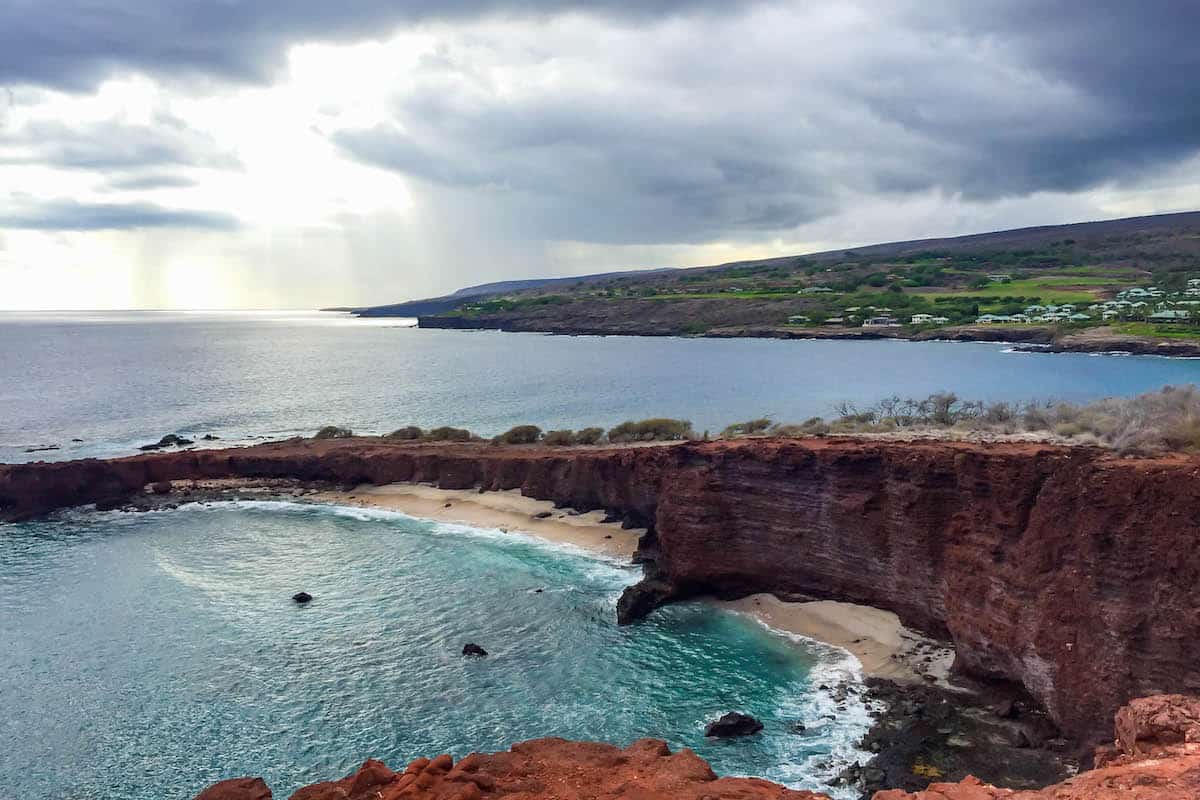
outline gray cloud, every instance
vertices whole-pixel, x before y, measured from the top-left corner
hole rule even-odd
[[[212,138],[189,128],[180,119],[160,114],[151,125],[133,125],[112,120],[72,126],[60,121],[34,121],[6,134],[0,142],[0,165],[34,164],[67,169],[98,170],[136,170],[167,167],[198,167],[220,169],[233,169],[239,166],[237,159],[219,146]]]
[[[349,0],[333,3],[317,0],[103,0],[99,4],[90,0],[12,0],[0,5],[0,83],[29,83],[77,90],[86,89],[116,70],[131,69],[157,73],[213,75],[235,80],[263,81],[269,77],[289,44],[306,40],[341,41],[376,37],[398,25],[433,20],[450,20],[492,15],[539,16],[571,10],[643,18],[691,10],[722,10],[743,4],[726,0],[548,0]]]
[[[90,231],[165,228],[232,230],[238,227],[237,218],[218,212],[172,209],[145,203],[119,203],[107,204],[54,201],[25,204],[13,210],[0,212],[0,229],[51,231]]]
[[[1074,192],[1106,183],[1136,182],[1200,151],[1200,49],[1188,44],[1200,31],[1200,15],[1180,2],[1143,3],[1134,11],[1114,2],[1079,16],[1057,3],[892,3],[839,28],[816,13],[782,5],[735,17],[700,17],[608,35],[595,45],[576,39],[557,45],[533,30],[527,39],[492,41],[477,35],[423,61],[412,87],[396,95],[389,124],[337,133],[333,141],[358,160],[413,176],[473,207],[487,202],[531,237],[613,243],[693,242],[778,233],[845,210],[841,197],[905,196],[934,191],[984,202],[1042,192]],[[492,91],[488,59],[512,68],[555,70],[556,81],[530,92]],[[594,65],[594,72],[571,81],[558,60]]]

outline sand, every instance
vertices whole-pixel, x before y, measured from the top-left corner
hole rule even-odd
[[[552,503],[523,496],[516,490],[480,493],[476,490],[448,490],[420,484],[389,484],[381,486],[365,485],[348,491],[324,491],[307,495],[305,500],[392,510],[427,519],[532,535],[554,543],[566,544],[627,561],[631,559],[644,529],[622,529],[620,523],[602,521],[606,515],[602,510],[581,513],[555,508]]]
[[[785,602],[769,594],[756,594],[733,601],[711,601],[719,607],[751,615],[772,629],[812,639],[847,650],[860,661],[864,675],[906,682],[926,681],[946,687],[954,650],[945,643],[930,639],[905,627],[894,613],[872,607],[835,601]]]
[[[555,508],[551,502],[525,497],[517,490],[481,493],[477,490],[446,490],[426,484],[398,484],[363,485],[350,490],[304,491],[300,501],[396,510],[420,518],[532,535],[554,543],[566,544],[622,561],[631,560],[644,529],[622,529],[619,523],[604,521],[604,511],[579,512]],[[871,607],[835,601],[787,602],[768,594],[756,594],[733,601],[708,600],[716,607],[747,614],[774,630],[811,639],[848,651],[861,663],[863,674],[903,682],[926,681],[946,686],[954,649],[905,627],[894,613]],[[217,489],[238,487],[245,491],[277,492],[270,482],[258,488],[248,481],[207,481],[202,488]]]

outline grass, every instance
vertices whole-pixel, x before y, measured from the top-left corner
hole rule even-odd
[[[1174,339],[1200,339],[1200,328],[1175,325],[1162,325],[1145,322],[1125,322],[1111,324],[1111,328],[1118,333],[1129,335]]]
[[[1027,279],[1008,282],[992,282],[980,288],[974,289],[965,289],[943,292],[920,292],[916,294],[931,300],[938,298],[963,297],[993,297],[998,296],[1021,297],[1038,297],[1042,303],[1067,304],[1095,303],[1099,297],[1096,293],[1088,291],[1057,289],[1053,286],[1073,285],[1081,282],[1076,279]],[[1049,281],[1066,281],[1054,284]]]
[[[1107,398],[1083,404],[1056,402],[1034,402],[1023,404],[970,402],[946,391],[921,399],[888,398],[866,408],[843,403],[837,410],[838,416],[828,420],[816,417],[797,425],[772,424],[766,431],[768,436],[807,437],[831,434],[972,432],[998,434],[1032,433],[1047,438],[1056,437],[1083,444],[1103,446],[1127,454],[1200,451],[1200,389],[1194,386],[1169,387],[1129,398]],[[731,425],[722,436],[731,438],[747,435]]]

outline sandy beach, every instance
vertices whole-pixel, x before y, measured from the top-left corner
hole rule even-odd
[[[604,511],[579,512],[555,508],[550,502],[524,497],[517,490],[481,493],[476,490],[447,490],[420,484],[390,484],[381,486],[365,485],[346,491],[323,491],[305,496],[305,500],[394,510],[426,519],[520,532],[625,560],[632,557],[643,529],[623,530],[619,523],[603,523]],[[833,601],[786,602],[768,594],[758,594],[732,601],[709,600],[717,607],[750,615],[774,630],[809,638],[847,650],[860,661],[864,674],[904,682],[925,680],[945,685],[954,652],[950,648],[904,627],[894,613],[866,606]]]
[[[448,490],[420,484],[389,484],[381,486],[366,485],[347,491],[324,491],[306,496],[305,500],[392,510],[427,519],[529,534],[552,542],[570,545],[624,560],[630,560],[645,529],[622,529],[619,522],[602,522],[606,515],[603,511],[578,512],[555,508],[552,503],[523,496],[516,490],[480,493],[476,490]]]

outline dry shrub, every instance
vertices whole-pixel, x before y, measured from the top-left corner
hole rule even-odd
[[[427,433],[425,438],[430,441],[468,441],[472,439],[472,435],[469,430],[447,426],[442,426],[431,430]]]
[[[516,445],[536,443],[541,436],[542,432],[540,428],[534,425],[518,425],[495,437],[493,441],[498,443]]]
[[[599,443],[604,439],[605,431],[599,427],[589,427],[579,430],[575,435],[575,440],[577,444],[584,445],[594,445]]]
[[[576,444],[576,438],[573,430],[553,430],[545,433],[541,440],[543,444],[551,446],[566,446]]]
[[[743,422],[735,423],[726,427],[720,434],[720,438],[735,438],[740,436],[760,434],[766,432],[771,426],[771,420],[767,418],[761,418]]]
[[[608,435],[609,442],[622,443],[652,441],[671,441],[692,438],[693,434],[690,421],[665,418],[653,418],[640,421],[626,421],[609,430]]]
[[[395,440],[419,440],[423,438],[425,434],[421,428],[416,426],[406,426],[386,434],[384,438]]]
[[[332,439],[349,438],[353,437],[353,432],[348,428],[331,425],[327,425],[318,430],[314,436],[315,439]]]

